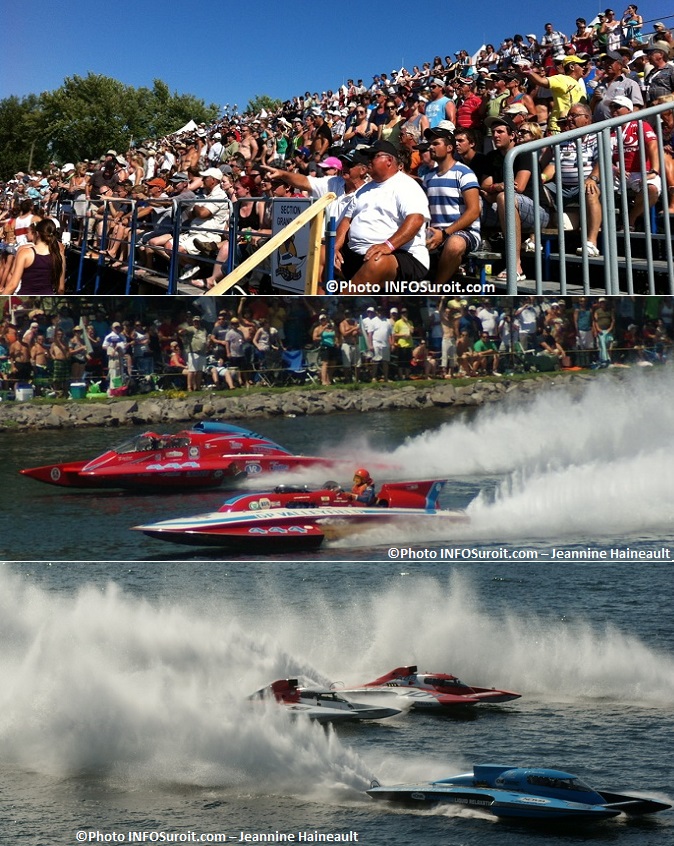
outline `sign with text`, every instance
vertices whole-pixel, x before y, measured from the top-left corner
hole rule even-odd
[[[272,285],[279,289],[299,294],[305,294],[307,263],[310,247],[310,225],[308,224],[293,235],[276,251],[272,255]],[[311,200],[303,198],[277,198],[272,201],[272,235],[276,235],[311,205]]]

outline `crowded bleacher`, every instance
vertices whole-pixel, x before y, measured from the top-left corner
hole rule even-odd
[[[649,106],[672,102],[673,109],[662,112],[664,162],[660,158],[656,136],[646,123],[642,139],[635,120],[624,124],[623,144],[629,156],[627,190],[631,193],[627,229],[644,231],[644,216],[657,208],[659,216],[674,214],[674,38],[664,21],[644,22],[633,4],[619,17],[610,8],[589,22],[579,16],[569,34],[546,22],[543,33],[516,34],[497,45],[487,44],[471,55],[466,49],[365,80],[355,77],[335,89],[290,97],[274,113],[228,114],[211,125],[188,125],[172,136],[145,140],[126,152],[109,149],[84,162],[51,163],[45,171],[19,172],[3,186],[1,293],[32,292],[15,268],[17,249],[32,240],[36,221],[45,216],[56,219],[67,242],[110,268],[126,272],[132,253],[134,278],[165,272],[176,250],[180,279],[202,293],[217,284],[231,267],[249,255],[271,235],[270,198],[321,195],[329,189],[346,198],[336,210],[342,217],[360,213],[354,203],[364,185],[373,179],[372,162],[374,155],[391,156],[395,167],[418,182],[431,200],[418,232],[425,243],[413,271],[448,280],[464,273],[471,253],[490,248],[503,235],[502,157],[515,145],[616,116],[627,116]],[[615,186],[600,183],[596,150],[588,141],[581,160],[563,164],[562,185],[565,202],[586,193],[589,223],[584,243],[572,242],[573,250],[593,258],[602,256],[600,195]],[[523,165],[518,172],[516,204],[523,233],[532,232],[534,192],[531,168]],[[544,224],[551,219],[557,200],[554,162],[541,155],[539,209]],[[362,260],[366,249],[338,237],[335,274],[348,272],[347,250]],[[274,291],[264,266],[249,284],[252,292]],[[450,186],[436,179],[458,165],[464,175]],[[236,256],[231,256],[232,202],[237,204]],[[533,238],[521,238],[522,256],[542,248]],[[398,259],[409,246],[381,237]],[[640,179],[641,143],[646,146],[646,191]],[[174,243],[175,214],[181,217],[178,243]],[[517,268],[518,281],[527,277],[520,261]]]

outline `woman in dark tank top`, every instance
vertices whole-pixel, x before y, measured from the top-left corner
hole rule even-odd
[[[8,295],[18,292],[27,296],[48,296],[57,293],[61,294],[65,292],[65,268],[64,247],[58,240],[56,227],[53,220],[46,218],[31,226],[33,242],[19,248],[11,275],[0,294]]]

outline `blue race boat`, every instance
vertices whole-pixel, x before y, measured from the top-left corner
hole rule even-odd
[[[441,804],[452,804],[483,811],[499,817],[526,820],[552,821],[567,820],[600,820],[624,814],[633,815],[649,814],[668,809],[672,806],[657,800],[627,795],[604,790],[596,791],[573,774],[553,769],[516,767],[500,764],[481,764],[474,766],[473,771],[432,782],[386,786],[374,782],[367,792],[372,798],[422,806]]]

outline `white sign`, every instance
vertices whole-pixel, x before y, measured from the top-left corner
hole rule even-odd
[[[309,251],[309,244],[310,224],[307,224],[292,236],[276,251],[272,255],[272,278],[271,283],[275,288],[299,294],[304,294],[306,286],[307,263]],[[277,234],[309,207],[311,200],[303,198],[277,198],[272,201],[272,236]]]

